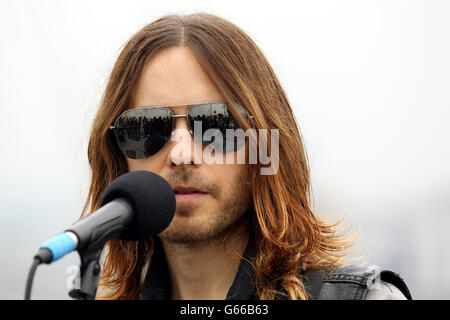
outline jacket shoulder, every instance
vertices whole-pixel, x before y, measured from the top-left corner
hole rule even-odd
[[[347,265],[349,266],[334,266],[330,268],[304,273],[305,284],[309,292],[312,299],[323,300],[354,300],[377,299],[412,299],[407,286],[402,278],[395,272],[388,270],[384,270],[376,266]]]

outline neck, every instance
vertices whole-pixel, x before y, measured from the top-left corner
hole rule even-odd
[[[161,242],[164,249],[171,279],[171,298],[177,300],[224,300],[234,280],[244,251],[248,241],[249,236],[248,232],[240,230],[229,237],[226,243],[223,242],[223,238],[210,240],[191,244],[182,244],[164,241]]]

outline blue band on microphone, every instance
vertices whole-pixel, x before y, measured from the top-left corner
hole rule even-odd
[[[76,247],[76,243],[70,235],[65,232],[63,232],[54,237],[43,244],[40,248],[48,248],[52,253],[52,262],[58,260],[63,256],[73,251]]]

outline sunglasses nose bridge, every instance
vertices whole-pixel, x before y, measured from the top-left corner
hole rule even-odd
[[[176,119],[179,118],[186,118],[186,122],[182,122],[187,124],[186,125],[184,128],[188,128],[187,129],[192,135],[191,125],[190,127],[188,116],[189,115],[185,114],[183,115],[173,115],[173,119],[174,119],[172,135],[173,135],[175,130],[178,129],[179,129],[177,123]]]
[[[189,132],[190,137],[192,138],[193,136],[193,131],[189,120],[189,116],[188,114],[180,115],[175,115],[177,114],[173,115],[173,120],[172,135],[171,133],[172,138],[175,137],[175,132],[180,131]],[[177,118],[186,118],[186,121],[177,121]]]

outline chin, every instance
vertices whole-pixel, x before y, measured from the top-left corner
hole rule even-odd
[[[195,216],[195,213],[190,213],[189,216],[175,216],[172,222],[166,230],[159,234],[159,239],[175,243],[192,243],[210,240],[216,237],[223,225],[218,224],[214,219],[209,219],[204,216]]]

